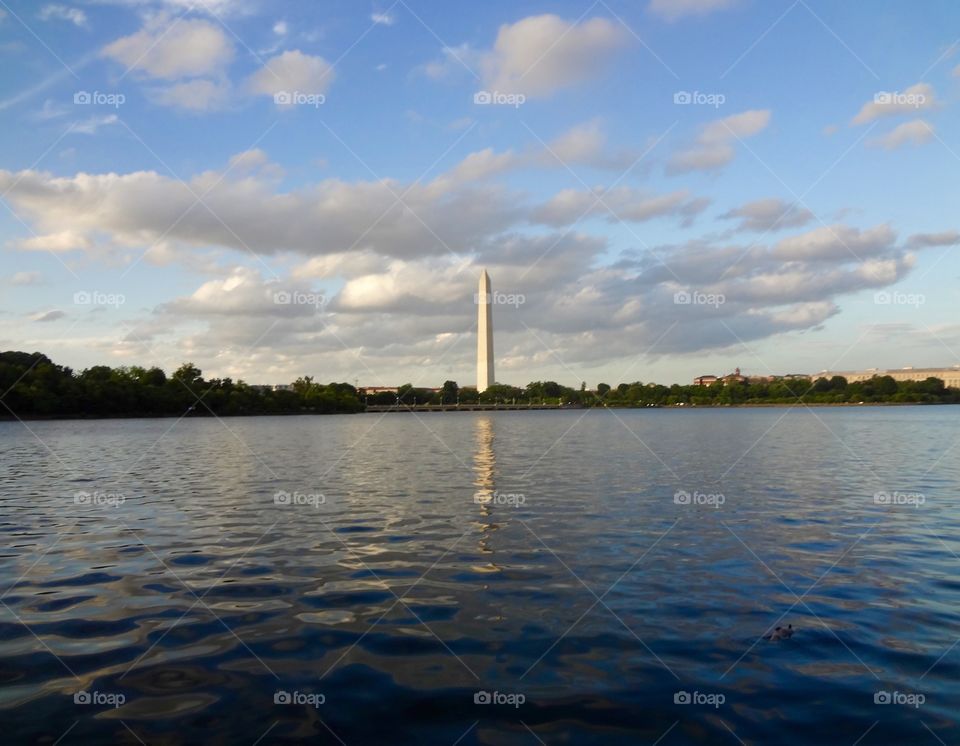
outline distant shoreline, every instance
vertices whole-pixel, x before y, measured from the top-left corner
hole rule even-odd
[[[542,408],[510,407],[499,408],[495,406],[451,408],[444,409],[428,407],[393,407],[383,410],[348,412],[292,412],[229,414],[193,414],[189,415],[157,414],[77,415],[30,415],[17,418],[7,415],[0,415],[0,422],[36,421],[86,421],[156,419],[180,419],[201,420],[304,416],[303,417],[345,415],[372,414],[427,413],[432,414],[456,413],[511,412],[579,411],[593,409],[642,410],[653,409],[682,411],[686,410],[772,408],[847,408],[919,406],[928,407],[957,405],[953,402],[871,402],[855,403],[845,402],[835,403],[795,402],[791,403],[753,403],[697,405],[626,406],[622,405],[604,406],[573,406]]]

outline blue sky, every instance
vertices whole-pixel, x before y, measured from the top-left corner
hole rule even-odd
[[[548,377],[564,382],[681,381],[738,367],[755,374],[960,363],[957,279],[960,59],[959,10],[953,2],[843,4],[803,0],[647,0],[643,2],[283,3],[260,0],[99,0],[46,3],[0,0],[0,175],[1,349],[39,350],[70,366],[196,363],[208,374],[276,384],[303,375],[371,384],[473,382],[475,279],[486,266],[495,290],[497,380],[517,384]]]

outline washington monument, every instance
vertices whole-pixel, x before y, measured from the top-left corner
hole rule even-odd
[[[490,279],[487,273],[484,269],[480,275],[477,299],[478,313],[477,380],[477,392],[482,392],[495,382],[494,373],[493,334],[491,300],[492,300]]]

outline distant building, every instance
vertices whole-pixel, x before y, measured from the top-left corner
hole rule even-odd
[[[748,381],[747,377],[742,375],[739,367],[737,367],[734,373],[726,375],[721,378],[725,385],[728,385],[732,383],[740,383]]]
[[[835,376],[841,376],[851,383],[867,381],[874,377],[888,376],[897,381],[923,381],[931,377],[941,379],[948,388],[960,388],[960,366],[954,366],[949,368],[919,368],[907,367],[899,369],[886,370],[877,368],[858,371],[822,371],[811,377],[815,379],[822,378],[830,379]]]
[[[357,390],[360,395],[370,395],[382,393],[388,393],[397,394],[399,390],[399,387],[379,386],[367,386],[365,387],[359,387]]]
[[[811,376],[804,374],[768,375],[762,376],[744,376],[741,372],[740,368],[736,368],[734,372],[720,377],[713,375],[702,375],[693,379],[693,385],[702,386],[709,386],[719,381],[726,385],[733,383],[737,383],[766,384],[786,380],[810,380]]]
[[[292,384],[277,384],[272,388],[276,391],[294,391],[294,388]]]

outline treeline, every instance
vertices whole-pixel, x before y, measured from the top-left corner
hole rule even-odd
[[[576,406],[644,407],[649,406],[724,406],[728,405],[808,403],[813,404],[874,403],[960,403],[960,389],[945,388],[943,380],[931,377],[923,381],[899,382],[888,376],[880,376],[864,382],[851,383],[839,375],[828,379],[784,379],[768,382],[718,382],[708,386],[674,384],[670,386],[643,382],[622,383],[615,387],[601,382],[594,391],[587,390],[585,382],[578,390],[553,382],[533,382],[522,388],[498,384],[479,394],[475,388],[460,388],[454,381],[447,381],[439,393],[405,384],[397,393],[381,393],[365,397],[368,404],[448,404],[499,403],[566,404]]]
[[[770,382],[718,382],[708,386],[632,382],[612,387],[602,382],[593,390],[571,388],[552,381],[535,381],[522,388],[497,383],[482,393],[448,380],[438,392],[405,384],[396,392],[362,395],[349,383],[318,384],[310,377],[299,377],[288,390],[275,390],[225,378],[204,379],[201,370],[187,362],[169,376],[160,368],[94,366],[79,372],[56,364],[42,353],[0,352],[0,418],[25,417],[74,417],[291,414],[302,413],[349,413],[363,411],[366,405],[400,405],[500,403],[556,404],[587,407],[716,406],[763,404],[960,403],[960,389],[946,388],[942,379],[932,378],[915,382],[898,382],[889,376],[880,376],[864,382],[851,383],[839,375],[829,379],[783,379]]]
[[[0,352],[0,402],[0,417],[80,417],[193,415],[197,416],[358,412],[364,409],[355,388],[347,383],[317,384],[309,377],[298,379],[291,390],[269,390],[230,379],[203,379],[201,370],[190,363],[185,363],[168,377],[161,368],[95,366],[78,373],[67,367],[57,365],[42,353]]]
[[[784,379],[767,382],[717,382],[708,386],[686,385],[667,386],[641,383],[622,384],[605,392],[604,402],[610,406],[688,405],[705,406],[806,403],[817,404],[898,403],[960,403],[960,389],[946,388],[941,379],[931,377],[921,381],[899,382],[889,376],[878,376],[867,381],[850,383],[843,376],[835,376],[829,379]]]

